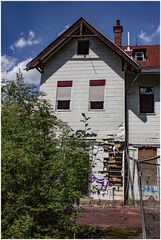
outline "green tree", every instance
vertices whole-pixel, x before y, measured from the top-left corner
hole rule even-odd
[[[6,82],[2,87],[2,156],[2,185],[1,189],[2,199],[2,238],[73,238],[73,234],[75,230],[75,223],[78,213],[74,206],[79,203],[80,198],[86,193],[87,185],[87,181],[88,167],[89,158],[87,149],[84,145],[84,142],[77,137],[67,124],[63,123],[61,120],[57,119],[50,104],[44,99],[44,94],[40,93],[32,86],[24,84],[22,75],[19,73],[15,82]]]

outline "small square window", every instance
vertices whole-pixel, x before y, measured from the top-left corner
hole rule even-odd
[[[145,52],[141,51],[139,52],[135,52],[135,60],[138,61],[144,61],[145,60],[144,53]]]
[[[154,113],[154,97],[153,88],[151,87],[140,87],[140,113]]]
[[[98,101],[94,102],[90,102],[90,109],[104,109],[104,102],[102,101]]]
[[[58,100],[57,105],[57,109],[59,110],[63,110],[70,109],[70,100]]]
[[[78,41],[78,44],[77,55],[85,55],[89,54],[89,40],[80,40],[82,41]]]

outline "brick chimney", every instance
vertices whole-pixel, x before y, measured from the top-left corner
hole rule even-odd
[[[113,27],[114,35],[114,43],[118,45],[119,46],[123,45],[122,44],[122,36],[123,28],[124,27],[120,26],[120,20],[117,20],[116,22],[116,26]]]

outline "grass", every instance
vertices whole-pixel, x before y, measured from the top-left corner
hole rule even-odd
[[[80,225],[78,229],[76,230],[78,230],[76,235],[75,238],[80,239],[134,239],[139,236],[140,236],[141,232],[141,229],[120,228],[118,227],[111,227],[104,229],[99,228],[97,227],[82,225]]]
[[[111,227],[105,230],[105,231],[108,237],[109,236],[111,238],[123,239],[127,239],[137,237],[141,233],[140,229],[134,229],[136,230],[132,229],[123,228],[115,227]]]

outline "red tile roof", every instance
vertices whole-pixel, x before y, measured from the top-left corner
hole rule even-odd
[[[142,68],[143,69],[159,69],[160,67],[160,45],[143,45],[139,46],[131,46],[129,47],[133,50],[131,51],[126,51],[124,50],[128,47],[124,46],[120,47],[131,57],[132,57],[133,51],[134,49],[135,51],[138,50],[145,49],[146,53],[145,54],[147,58],[146,61],[137,61],[137,62]]]

